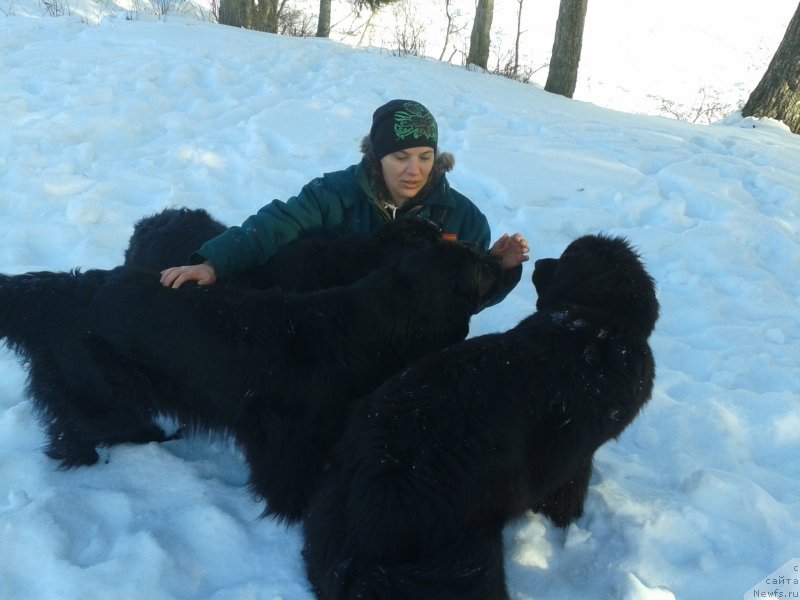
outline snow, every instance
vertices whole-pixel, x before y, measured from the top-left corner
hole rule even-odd
[[[109,16],[94,22],[80,17],[40,18],[18,9],[0,24],[0,272],[117,266],[136,220],[168,206],[204,207],[228,224],[237,224],[272,198],[287,198],[314,176],[355,163],[374,108],[393,97],[412,97],[425,103],[440,121],[441,145],[458,159],[449,181],[484,210],[496,236],[521,230],[531,242],[533,258],[557,256],[573,238],[588,233],[623,234],[637,246],[659,286],[662,315],[652,340],[659,375],[652,401],[620,439],[600,449],[584,516],[564,532],[538,515],[528,514],[506,529],[507,578],[512,599],[608,598],[630,600],[753,598],[752,589],[779,571],[789,577],[800,560],[800,278],[800,139],[778,122],[730,116],[725,122],[706,127],[658,117],[627,114],[545,93],[538,88],[425,59],[407,58],[324,40],[277,37],[171,15],[164,21]],[[106,450],[97,466],[62,472],[40,452],[45,439],[24,393],[25,371],[9,351],[0,352],[0,596],[5,600],[107,599],[311,599],[300,556],[300,530],[258,518],[263,507],[248,495],[243,459],[227,440],[199,438]],[[500,304],[473,318],[471,335],[509,329],[534,308],[530,261],[517,288]]]

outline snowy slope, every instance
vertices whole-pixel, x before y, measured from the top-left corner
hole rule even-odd
[[[326,40],[282,38],[172,16],[165,22],[108,18],[90,26],[78,18],[32,18],[18,14],[0,21],[0,272],[117,266],[136,219],[168,206],[204,207],[229,224],[238,223],[272,198],[287,198],[314,176],[355,163],[373,108],[394,97],[413,97],[425,103],[439,119],[442,147],[458,157],[450,184],[476,201],[488,217],[495,235],[521,230],[530,240],[534,258],[558,255],[574,236],[600,231],[626,235],[638,247],[658,283],[663,315],[652,340],[659,372],[653,400],[628,432],[600,450],[585,516],[564,533],[537,515],[528,515],[506,529],[508,585],[515,599],[664,599],[739,598],[786,562],[800,556],[800,240],[798,236],[800,140],[776,122],[731,119],[706,128],[660,118],[629,115],[547,94],[539,89],[423,59],[399,58]],[[0,358],[0,598],[6,600],[73,599],[309,599],[297,530],[257,518],[263,508],[248,495],[243,460],[225,440],[195,439],[106,451],[100,465],[63,473],[39,451],[44,439],[24,392],[24,370],[5,349]],[[534,309],[529,262],[522,281],[505,301],[473,319],[472,334],[508,329]]]

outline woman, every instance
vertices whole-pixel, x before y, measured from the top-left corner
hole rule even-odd
[[[501,301],[520,279],[522,263],[528,260],[528,243],[521,234],[503,235],[489,250],[490,230],[486,218],[469,199],[450,187],[445,175],[455,165],[452,154],[438,152],[438,129],[434,117],[422,104],[409,100],[393,100],[375,110],[369,136],[362,142],[362,161],[342,171],[328,173],[306,184],[298,195],[285,202],[276,200],[265,206],[238,227],[233,227],[204,244],[192,257],[194,264],[166,269],[160,274],[163,286],[177,288],[190,280],[204,286],[264,263],[286,244],[314,230],[330,230],[366,235],[388,220],[414,214],[432,220],[441,226],[443,237],[472,242],[501,259],[506,275],[505,280],[487,306]]]

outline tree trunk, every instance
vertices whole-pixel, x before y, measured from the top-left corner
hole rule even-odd
[[[445,12],[447,20],[447,25],[443,47],[438,60],[442,62],[449,43],[449,39],[453,29],[453,17],[451,13],[451,0],[445,0]]]
[[[750,96],[742,111],[743,116],[769,117],[784,122],[794,134],[800,133],[800,4],[797,9],[777,50],[763,77]]]
[[[561,0],[548,76],[545,86],[546,91],[572,98],[576,85],[578,68],[582,45],[582,39],[588,0]]]
[[[248,28],[260,31],[272,33],[278,33],[278,0],[249,0],[251,4],[251,11],[252,17],[251,22]]]
[[[278,33],[278,0],[260,0],[257,5],[255,0],[220,0],[219,21],[222,24],[273,33]]]
[[[248,27],[250,20],[249,10],[250,8],[250,0],[220,0],[219,11],[219,23],[236,27]]]
[[[523,4],[524,0],[518,0],[518,4],[517,27],[515,41],[514,62],[513,71],[515,78],[518,74],[519,66],[519,50],[520,40],[522,33],[521,29],[522,19],[522,14]]]
[[[473,64],[487,70],[487,68],[490,46],[490,34],[493,16],[493,12],[494,0],[478,0],[474,22],[470,40],[470,47],[467,59],[467,64]]]
[[[317,27],[316,37],[322,37],[326,38],[329,37],[330,31],[331,7],[331,0],[320,0],[319,8],[318,29]]]

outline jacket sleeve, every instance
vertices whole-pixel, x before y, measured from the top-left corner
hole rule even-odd
[[[499,303],[510,293],[521,279],[522,269],[522,265],[517,265],[519,266],[503,270],[501,278],[490,297],[480,306],[479,311]],[[478,227],[477,232],[474,237],[460,236],[460,239],[466,239],[477,242],[483,252],[488,254],[491,241],[491,235],[488,222],[483,215],[479,213],[483,221],[483,225]]]
[[[491,240],[491,234],[487,219],[471,200],[454,190],[450,190],[461,203],[460,215],[460,221],[458,225],[457,239],[476,243],[483,253],[488,253]],[[499,303],[511,292],[520,280],[522,271],[522,265],[503,271],[503,275],[492,294],[479,309],[479,311]]]
[[[521,265],[505,270],[492,295],[480,306],[479,311],[499,303],[511,292],[521,279],[522,269]]]
[[[336,218],[330,212],[341,213],[325,188],[324,177],[313,180],[303,187],[299,194],[285,202],[276,200],[263,207],[254,215],[246,219],[242,225],[232,227],[203,245],[192,257],[191,262],[196,263],[207,261],[212,264],[218,277],[223,279],[262,264],[270,258],[283,246],[299,237],[305,232],[326,227],[329,221]]]

